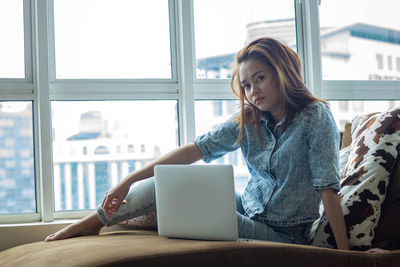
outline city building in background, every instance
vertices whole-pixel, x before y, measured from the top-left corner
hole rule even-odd
[[[104,118],[101,111],[94,109],[80,113],[78,130],[73,135],[63,136],[53,129],[53,164],[55,211],[94,209],[103,199],[106,191],[129,173],[143,166],[166,152],[157,139],[152,137],[130,138],[127,130],[128,122],[121,119]],[[325,80],[400,80],[400,31],[359,23],[339,28],[321,28],[322,73]],[[0,213],[36,212],[32,118],[32,108],[30,102],[24,108],[9,110],[5,104],[0,105]],[[204,101],[195,101],[196,135],[204,134],[228,119],[237,109],[237,102],[230,100]],[[253,22],[247,25],[246,43],[263,36],[276,38],[296,50],[295,19],[274,20]],[[355,115],[388,109],[398,105],[398,101],[330,101],[330,106],[339,129],[343,130],[345,123],[351,120]],[[230,78],[232,64],[235,54],[230,53],[197,60],[197,70],[198,78]],[[244,191],[249,175],[240,151],[235,151],[216,161],[212,164],[230,164],[234,166],[236,191]],[[175,136],[178,130],[176,122],[173,131]]]
[[[400,80],[400,31],[361,23],[356,23],[345,27],[337,28],[321,28],[322,71],[324,80]],[[254,22],[247,25],[247,38],[246,43],[261,37],[272,37],[295,49],[296,34],[294,30],[295,19],[278,20]],[[339,129],[343,131],[345,123],[350,121],[356,115],[385,110],[400,104],[400,101],[328,101]],[[231,78],[230,68],[234,60],[235,53],[200,59],[197,63],[197,72],[201,74],[202,78]]]
[[[324,80],[400,80],[400,31],[361,23],[357,23],[341,28],[321,28],[321,49]],[[293,31],[295,22],[293,18],[284,20],[264,21],[251,23],[247,25],[247,37],[246,44],[261,37],[269,37],[274,38],[295,49],[296,33]],[[198,73],[201,73],[204,78],[230,78],[230,74],[231,66],[234,61],[235,53],[200,59],[197,62]]]
[[[89,111],[81,114],[79,124],[79,132],[63,140],[58,140],[56,134],[53,138],[53,162],[54,184],[55,206],[55,211],[66,210],[72,210],[93,209],[102,202],[106,192],[108,190],[129,173],[143,166],[149,162],[160,156],[161,150],[154,142],[150,143],[145,141],[137,143],[132,142],[128,137],[126,123],[125,121],[109,120],[103,119],[100,111]]]
[[[234,100],[199,100],[195,102],[196,136],[199,136],[208,132],[214,129],[227,120],[236,112],[238,111],[239,105],[238,107],[239,102]],[[238,192],[243,192],[248,181],[249,177],[249,172],[248,170],[240,149],[232,152],[210,163],[211,164],[225,164],[232,165],[234,170],[235,184],[235,190]]]
[[[4,102],[0,104],[0,213],[11,213],[32,212],[36,212],[35,189],[34,160],[32,117],[32,106],[30,102],[26,103],[17,102],[17,103]]]

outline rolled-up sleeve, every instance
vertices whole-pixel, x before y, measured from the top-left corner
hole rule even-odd
[[[308,126],[308,132],[307,140],[309,147],[309,151],[310,165],[312,177],[312,187],[316,190],[331,188],[338,191],[340,190],[339,165],[338,166],[339,149],[340,135],[332,115],[328,107],[322,103],[313,106],[313,111]]]
[[[194,141],[201,151],[203,155],[203,161],[208,163],[223,156],[228,152],[234,151],[241,146],[235,143],[238,136],[237,123],[234,119],[236,115],[233,115],[230,119],[213,130],[207,133],[196,138]]]

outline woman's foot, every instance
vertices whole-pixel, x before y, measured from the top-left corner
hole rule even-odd
[[[101,229],[104,225],[103,224],[98,217],[96,211],[81,220],[65,227],[59,231],[46,237],[45,240],[46,242],[64,239],[81,236],[99,235]]]

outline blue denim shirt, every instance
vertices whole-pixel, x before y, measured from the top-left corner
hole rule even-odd
[[[229,152],[240,148],[243,155],[251,176],[242,197],[243,207],[249,217],[275,226],[291,226],[316,220],[319,216],[319,210],[320,198],[318,190],[327,188],[340,189],[338,163],[338,156],[340,136],[332,115],[329,109],[325,104],[318,102],[309,105],[299,112],[282,133],[279,129],[285,119],[281,121],[272,129],[267,111],[262,113],[260,124],[261,133],[264,143],[264,149],[260,144],[255,127],[245,127],[243,140],[240,144],[234,145],[238,135],[237,123],[234,119],[236,115],[212,131],[196,138],[195,142],[203,154],[205,162],[209,162],[220,157]]]

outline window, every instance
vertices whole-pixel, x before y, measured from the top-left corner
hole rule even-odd
[[[94,154],[97,155],[103,155],[108,154],[110,153],[108,148],[105,146],[99,146],[95,148]]]
[[[364,110],[364,102],[362,101],[352,101],[352,107],[353,111],[358,112],[363,112]]]
[[[287,44],[296,49],[296,37],[294,5],[293,0],[268,1],[252,0],[238,0],[236,1],[224,0],[215,1],[211,0],[194,0],[195,37],[197,68],[196,74],[197,78],[206,78],[210,79],[229,78],[231,74],[231,65],[238,50],[242,48],[244,44],[261,37],[273,37]]]
[[[387,56],[388,70],[391,71],[392,69],[392,56]]]
[[[399,73],[400,71],[400,57],[396,57],[396,69]]]
[[[347,101],[339,101],[339,110],[342,111],[348,111],[349,107],[349,102]]]
[[[195,105],[196,117],[196,135],[198,136],[207,132],[211,130],[215,127],[224,122],[228,119],[233,115],[235,110],[231,108],[238,103],[238,101],[228,100],[221,101],[217,100],[203,100],[201,101],[196,101]],[[248,170],[244,161],[240,150],[238,150],[233,152],[229,153],[222,158],[215,161],[211,164],[229,164],[233,165],[234,170],[235,184],[235,190],[238,192],[243,192],[249,178],[249,174]],[[214,108],[216,105],[221,106],[221,114],[218,115],[214,113]]]
[[[322,72],[324,80],[367,80],[371,77],[375,77],[379,81],[379,77],[387,75],[391,68],[391,60],[388,56],[388,69],[383,72],[376,73],[376,60],[378,63],[378,69],[382,70],[382,57],[376,53],[384,52],[390,54],[400,54],[400,20],[396,21],[392,19],[400,8],[400,2],[396,0],[389,0],[381,2],[370,0],[355,0],[351,1],[341,0],[328,0],[322,1],[319,8],[322,63]]]
[[[35,182],[34,167],[33,128],[32,127],[32,106],[31,102],[14,101],[12,102],[0,102],[0,196],[0,214],[5,213],[17,213],[36,212],[36,207]]]
[[[381,54],[376,54],[377,66],[378,69],[381,70],[383,69],[383,55]]]
[[[318,8],[318,1],[208,0],[156,0],[142,1],[120,0],[1,0],[0,5],[0,85],[0,180],[0,202],[7,204],[0,207],[0,223],[49,222],[59,219],[81,218],[100,203],[106,191],[126,174],[139,168],[149,160],[153,159],[209,130],[226,120],[237,108],[229,85],[230,67],[236,52],[247,42],[261,36],[277,38],[297,50],[302,60],[305,80],[317,96],[331,101],[333,110],[340,110],[337,120],[341,126],[356,114],[367,112],[372,104],[377,111],[398,104],[398,91],[400,80],[399,23],[396,19],[400,1],[394,0],[380,2],[369,0],[324,0]],[[244,190],[248,175],[241,154],[235,151],[215,163],[229,163],[235,166],[236,186],[238,191]],[[10,121],[19,120],[18,127],[9,127]],[[392,56],[392,72],[388,67],[388,55]],[[322,59],[318,51],[319,37],[321,41]],[[19,200],[10,200],[11,194]]]
[[[370,114],[371,113],[384,111],[400,105],[400,101],[379,101],[373,100],[371,101],[329,101],[330,108],[338,127],[340,131],[344,131],[344,127],[346,122],[351,122],[354,117],[358,115]],[[344,106],[351,107],[350,109],[343,109]]]
[[[150,0],[142,1],[120,0],[116,1],[110,0],[54,0],[56,78],[61,79],[89,79],[98,78],[102,79],[115,78],[171,78],[171,62],[169,28],[168,0]]]
[[[0,78],[25,78],[25,66],[24,33],[23,0],[2,0],[0,3],[0,35],[3,39],[0,43]]]
[[[177,101],[52,101],[54,135],[53,140],[53,151],[55,211],[94,209],[103,199],[106,191],[133,170],[141,167],[156,158],[160,153],[164,154],[176,147],[178,138],[176,134],[177,128],[176,114],[177,110]],[[146,144],[140,144],[142,153],[135,153],[134,146],[130,143],[133,139]],[[70,153],[72,147],[80,151],[84,149],[88,153],[78,156]],[[144,154],[145,146],[152,148],[149,152],[154,151],[157,155],[150,153]],[[124,147],[128,149],[118,154],[118,147]],[[148,121],[155,122],[148,125]],[[163,112],[154,112],[161,109]],[[143,117],[142,113],[148,114]]]

